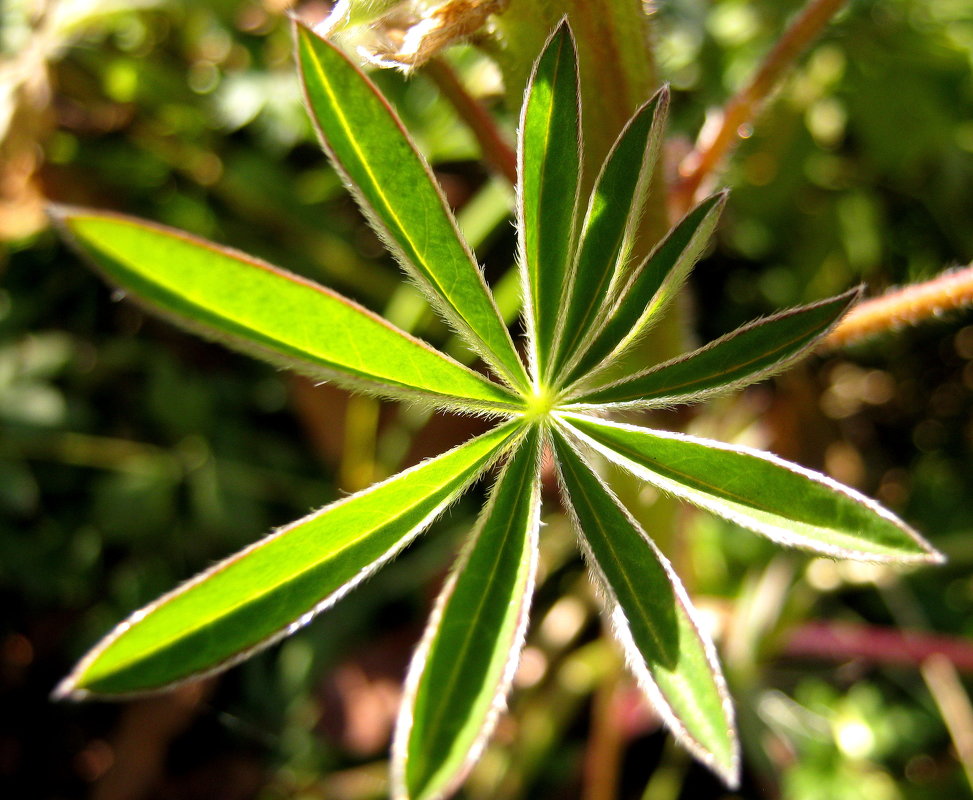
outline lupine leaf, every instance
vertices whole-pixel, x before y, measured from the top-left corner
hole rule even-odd
[[[298,59],[308,109],[327,153],[357,199],[366,215],[391,250],[433,304],[501,378],[520,388],[527,385],[526,373],[473,255],[463,240],[445,198],[423,157],[419,154],[397,115],[371,81],[337,48],[299,23],[295,23]]]
[[[524,636],[536,568],[540,496],[539,473],[539,436],[536,428],[525,439],[502,472],[470,542],[466,546],[440,594],[421,643],[411,663],[393,747],[394,797],[427,800],[448,795],[458,787],[491,733],[516,668]]]
[[[527,90],[521,116],[518,141],[518,219],[521,267],[525,272],[525,297],[531,352],[537,376],[546,377],[550,371],[552,352],[562,316],[560,301],[572,256],[580,170],[580,117],[577,57],[573,36],[566,22],[562,22],[548,41],[534,68]]]
[[[452,408],[470,410],[509,410],[518,403],[507,391],[333,291],[238,252],[166,227],[123,216],[84,209],[57,207],[51,212],[75,245],[110,282],[152,310],[190,330],[276,364],[315,377],[384,396],[417,399]]]
[[[941,562],[943,557],[916,532],[876,502],[826,476],[788,462],[766,452],[677,433],[652,430],[573,414],[562,417],[575,432],[609,459],[650,484],[785,545],[812,550],[833,557],[883,562]]]
[[[709,242],[727,198],[725,191],[705,199],[675,226],[638,267],[625,284],[618,288],[618,295],[610,312],[606,315],[604,324],[584,350],[579,352],[579,359],[575,362],[565,383],[582,382],[589,385],[597,367],[604,366],[658,320],[667,305],[677,293]]]
[[[408,544],[497,456],[520,426],[511,422],[355,495],[345,498],[281,529],[209,569],[135,614],[118,626],[87,655],[56,691],[58,696],[75,697],[124,695],[162,688],[179,681],[229,667],[309,621],[315,614],[327,608]]]
[[[713,645],[701,631],[686,592],[665,557],[570,444],[558,432],[555,443],[565,500],[572,510],[593,574],[602,592],[613,633],[624,649],[626,660],[644,693],[681,743],[733,787],[737,783],[739,755],[732,708]]]
[[[610,296],[608,286],[622,275],[630,257],[661,143],[669,102],[669,91],[663,88],[638,109],[622,131],[605,160],[591,195],[580,235],[575,267],[569,276],[568,304],[559,311],[564,316],[563,331],[553,369],[555,373],[576,350],[578,344],[591,329]]]
[[[657,407],[697,401],[753,383],[781,370],[800,357],[833,327],[860,295],[860,289],[854,289],[836,297],[788,310],[749,324],[692,352],[592,392],[583,394],[573,402],[582,406],[591,405],[623,407]]]

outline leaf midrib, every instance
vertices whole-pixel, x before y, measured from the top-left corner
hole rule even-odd
[[[416,243],[410,235],[408,226],[403,225],[401,217],[395,213],[381,185],[359,146],[347,119],[318,59],[313,57],[311,60],[318,78],[327,94],[346,139],[350,145],[367,174],[374,192],[379,197],[386,212],[391,218],[417,260],[416,266],[421,272],[422,278],[438,289],[438,293],[446,302],[453,318],[466,333],[477,341],[491,356],[490,361],[509,380],[517,385],[515,378],[509,374],[509,369],[495,351],[461,314],[447,292],[443,283],[439,281],[436,275],[426,267],[427,258],[425,253],[420,253]],[[331,147],[334,161],[341,163]]]
[[[423,500],[441,492],[449,492],[449,488],[461,482],[480,466],[489,454],[476,461],[451,480],[446,482],[435,492],[420,498],[406,506],[401,506],[398,514],[374,524],[338,549],[329,551],[326,557],[318,559],[272,583],[265,581],[261,583],[261,590],[233,604],[223,607],[218,613],[194,619],[194,624],[180,628],[176,635],[155,638],[153,647],[139,649],[133,656],[115,665],[114,671],[124,669],[164,651],[174,643],[208,627],[242,608],[267,596],[338,557],[378,530],[394,523],[422,504]],[[207,576],[211,580],[233,567],[245,557],[250,557],[264,548],[277,542],[292,531],[288,530],[249,549],[241,551]],[[185,597],[196,586],[206,585],[201,583],[188,587],[185,593],[171,597],[170,602]],[[430,512],[432,516],[446,501],[440,501]],[[328,595],[317,599],[312,608],[327,600]],[[165,604],[158,607],[160,611],[166,608]],[[415,529],[411,527],[403,536]]]
[[[124,269],[127,279],[144,283],[145,298],[132,290],[132,297],[189,329],[232,342],[245,352],[260,350],[268,360],[281,359],[295,370],[316,368],[331,373],[329,380],[342,381],[345,375],[367,382],[373,392],[400,389],[407,397],[420,393],[449,402],[508,412],[518,410],[518,402],[512,396],[509,402],[485,397],[472,397],[434,387],[411,384],[392,376],[378,374],[320,352],[313,342],[303,346],[287,339],[271,329],[254,327],[244,309],[229,310],[225,307],[215,309],[204,304],[198,297],[182,294],[169,281],[162,281],[135,266],[126,250],[107,240],[95,242],[85,238],[86,244],[96,249]],[[506,388],[453,361],[440,351],[421,340],[396,328],[384,318],[360,306],[330,289],[300,276],[236,253],[229,253],[212,243],[177,232],[158,231],[176,240],[206,250],[218,257],[257,269],[282,280],[290,281],[301,290],[318,293],[327,299],[364,315],[368,320],[441,361],[444,366],[459,368],[469,378],[477,379],[484,389],[506,392]],[[148,295],[148,287],[165,295],[168,306],[158,305]],[[112,282],[119,282],[117,277],[109,275]],[[122,224],[133,224],[122,218]]]
[[[632,583],[626,570],[622,569],[623,579],[630,594],[634,597],[640,611],[649,622],[648,627],[658,650],[664,650],[662,642],[656,627],[651,620],[651,616],[642,605],[641,597]],[[621,560],[617,558],[617,551],[612,545],[610,536],[595,515],[596,524],[601,532],[604,543],[610,552],[616,563],[623,564]],[[590,495],[584,487],[583,481],[579,479],[575,470],[569,466],[573,473],[577,489],[579,489],[590,509],[595,507],[591,500]],[[606,581],[611,587],[611,583],[606,577]]]
[[[693,711],[696,718],[696,723],[707,729],[710,736],[719,740],[720,731],[715,727],[699,703],[695,702],[696,694],[681,671],[675,668],[668,669],[660,663],[655,666],[667,674],[667,679],[678,682],[681,687],[681,695],[692,698]],[[657,628],[652,622],[652,615],[643,606],[640,593],[637,592],[630,578],[627,570],[622,569],[625,586],[637,604],[638,608],[646,622],[651,635],[659,651],[664,651]],[[611,539],[596,516],[596,521],[600,530],[605,544],[615,561],[619,564],[625,563],[617,557],[617,552],[611,543]],[[688,727],[683,722],[683,727],[687,736],[691,738],[703,749],[711,752],[709,747],[702,742],[699,737],[689,731]],[[679,599],[674,588],[669,582],[675,606],[681,606]],[[664,577],[669,578],[657,555],[653,552],[658,566]],[[582,483],[576,479],[582,494],[587,500],[589,495],[584,488]],[[681,718],[681,713],[671,709],[677,720]],[[665,696],[666,702],[672,705],[671,697]],[[655,678],[659,691],[665,694],[659,684]],[[678,612],[677,612],[676,628],[679,629]],[[611,587],[611,582],[606,577],[606,581]],[[677,665],[680,659],[677,651]],[[652,545],[646,543],[650,550]],[[623,614],[625,609],[620,608]],[[588,505],[592,506],[590,499]],[[617,594],[612,587],[613,593]]]
[[[812,337],[822,329],[828,327],[827,323],[816,326],[808,333],[796,336],[774,348],[762,351],[760,355],[745,361],[737,362],[732,370],[711,373],[704,377],[654,390],[652,394],[647,395],[643,393],[624,395],[613,400],[606,400],[605,403],[616,403],[643,400],[655,400],[670,395],[685,387],[717,379],[721,376],[747,367],[791,347],[802,339]],[[622,382],[618,385],[634,384],[641,379],[647,378],[653,373],[663,372],[667,369],[690,363],[691,357],[661,365],[652,370]],[[612,387],[605,387],[592,395],[593,397],[610,391]],[[709,349],[710,351],[720,343],[716,341]],[[693,394],[685,391],[681,395]],[[696,356],[703,356],[702,351]]]
[[[505,546],[509,540],[513,529],[515,520],[511,518],[507,520],[503,537],[502,546],[496,548],[496,556],[492,564],[486,590],[482,594],[477,604],[474,617],[479,620],[486,605],[486,600],[498,579],[496,566],[500,563],[502,554]],[[440,728],[446,709],[445,703],[440,702],[438,709],[432,721],[426,726],[427,740],[434,741],[436,732]],[[466,630],[456,663],[461,663],[470,648],[472,640],[472,631],[476,626],[470,625]],[[459,669],[452,671],[445,690],[442,695],[449,698],[458,679]],[[427,769],[422,770],[427,774],[427,783],[433,779],[446,765],[442,765],[430,774]],[[516,582],[520,581],[519,569]]]

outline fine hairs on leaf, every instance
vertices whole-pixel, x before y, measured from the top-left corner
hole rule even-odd
[[[739,782],[740,750],[730,696],[712,643],[668,559],[598,474],[586,455],[594,451],[646,483],[779,542],[825,555],[892,563],[936,563],[943,558],[927,541],[882,506],[834,480],[759,450],[608,420],[613,410],[691,403],[762,379],[808,353],[856,301],[858,289],[759,320],[679,358],[608,381],[604,369],[663,313],[707,245],[727,196],[718,192],[687,214],[640,264],[629,263],[634,231],[644,209],[669,105],[665,89],[639,107],[605,159],[589,197],[582,197],[580,76],[574,39],[565,20],[550,35],[531,72],[518,131],[518,253],[527,359],[525,364],[435,179],[393,108],[367,76],[335,45],[295,20],[294,39],[305,100],[325,150],[370,222],[435,308],[496,377],[486,378],[329,289],[222,246],[145,221],[101,211],[61,206],[51,211],[62,233],[108,282],[167,320],[260,358],[357,391],[494,419],[492,430],[350,497],[338,500],[225,559],[123,621],[87,654],[55,691],[58,698],[117,698],[161,690],[227,668],[305,624],[401,551],[475,481],[497,466],[497,476],[467,545],[457,557],[411,663],[392,748],[392,788],[398,800],[434,800],[457,791],[480,753],[506,700],[524,642],[541,532],[541,467],[548,456],[611,629],[639,686],[680,743],[732,787]]]

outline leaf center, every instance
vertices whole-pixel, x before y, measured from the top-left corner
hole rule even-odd
[[[534,422],[538,422],[546,418],[554,408],[557,398],[556,394],[546,387],[535,387],[532,393],[526,396],[526,405],[525,418],[529,421]]]

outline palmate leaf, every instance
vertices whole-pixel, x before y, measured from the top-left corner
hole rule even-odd
[[[371,81],[335,46],[296,21],[294,26],[299,67],[308,109],[323,146],[373,226],[432,303],[500,377],[514,387],[525,389],[529,379],[482,275],[424,158],[419,154],[397,115]]]
[[[667,98],[664,91],[639,108],[603,163],[578,232],[581,140],[577,55],[566,21],[551,36],[531,73],[518,135],[518,254],[530,370],[525,368],[482,275],[428,166],[380,92],[342,53],[297,22],[293,30],[305,97],[323,145],[370,221],[439,312],[506,385],[484,378],[330,290],[238,253],[177,231],[113,214],[75,209],[54,212],[64,232],[110,281],[152,309],[192,330],[287,367],[355,389],[449,409],[508,418],[493,431],[279,530],[130,616],[90,652],[56,691],[60,697],[121,696],[151,691],[228,667],[306,623],[409,544],[463,489],[505,455],[509,456],[471,538],[445,584],[410,669],[393,748],[393,790],[401,800],[433,800],[456,790],[493,728],[521,650],[536,567],[542,448],[551,445],[564,497],[612,624],[638,682],[681,743],[731,785],[737,781],[739,758],[732,711],[715,653],[668,561],[587,463],[576,445],[588,446],[651,484],[778,541],[833,556],[888,562],[931,562],[942,558],[921,536],[877,504],[819,474],[751,449],[601,420],[612,409],[688,403],[763,378],[802,355],[854,300],[854,292],[760,320],[680,358],[621,379],[609,379],[607,369],[663,313],[707,245],[727,196],[717,193],[696,207],[635,267],[628,263],[660,143]],[[367,0],[337,7],[342,15],[389,7]]]
[[[580,343],[574,359],[568,362],[565,384],[579,383],[589,386],[597,374],[659,319],[668,304],[679,292],[694,265],[708,245],[727,197],[724,191],[706,199],[683,217],[616,291],[616,296],[606,299],[606,312],[602,324],[593,330],[587,340]]]
[[[65,234],[107,280],[155,312],[196,333],[309,376],[388,397],[408,398],[469,411],[509,411],[519,405],[514,395],[335,292],[246,255],[172,229],[128,217],[92,210],[58,207],[51,212]]]
[[[552,371],[556,376],[592,326],[611,298],[610,286],[621,278],[630,258],[661,144],[669,103],[669,89],[663,88],[639,108],[623,129],[606,158],[591,194],[581,231],[574,267],[567,277],[568,283],[565,292],[568,302],[559,314],[563,331],[560,337]]]
[[[625,651],[626,661],[649,700],[677,738],[695,756],[722,777],[732,787],[738,782],[739,752],[731,703],[712,643],[701,630],[685,591],[666,559],[563,435],[558,432],[554,436],[560,478],[564,489],[564,499],[574,517],[593,574],[602,594],[613,632]]]
[[[410,667],[393,746],[393,797],[428,800],[450,794],[459,786],[493,728],[512,679],[523,643],[536,568],[540,502],[540,435],[535,427],[525,438],[504,469],[473,534],[441,592],[421,642]]]
[[[699,401],[720,393],[731,391],[763,379],[781,370],[801,357],[836,324],[860,295],[860,289],[853,289],[841,295],[801,307],[784,311],[742,327],[692,352],[630,377],[624,378],[597,390],[580,394],[571,404],[579,406],[626,408],[652,408]]]
[[[535,376],[545,381],[550,373],[561,313],[561,299],[572,258],[580,173],[581,124],[577,58],[573,36],[564,20],[549,39],[536,63],[528,84],[520,121],[518,141],[518,198],[519,260],[524,276],[525,311],[531,360]]]
[[[520,426],[510,422],[353,496],[347,497],[281,529],[204,572],[122,622],[86,656],[56,690],[56,696],[79,698],[95,695],[109,697],[150,691],[231,666],[304,624],[335,602],[407,545],[503,452]]]
[[[838,558],[901,563],[941,563],[943,557],[915,531],[873,500],[827,477],[764,452],[687,435],[609,422],[577,414],[564,414],[562,419],[576,435],[612,461],[652,485],[787,546],[799,547]]]

